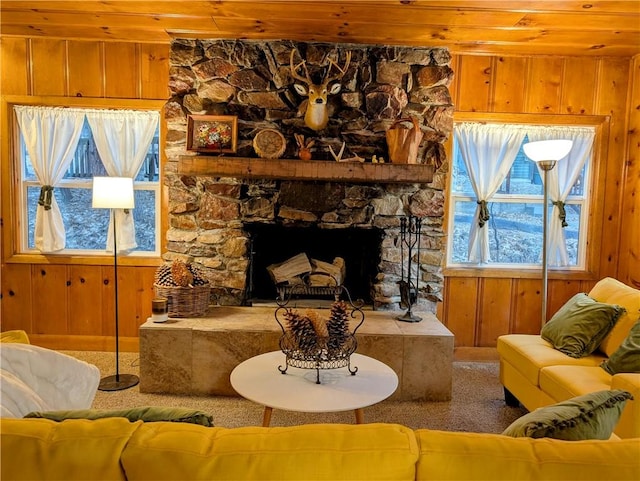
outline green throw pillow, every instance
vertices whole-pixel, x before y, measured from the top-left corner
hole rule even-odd
[[[616,305],[597,302],[584,293],[580,293],[575,295],[560,308],[554,315],[542,328],[541,337],[551,343],[558,350],[573,358],[579,358],[591,354],[598,346],[613,327],[618,319],[625,311],[623,307]]]
[[[502,434],[514,437],[551,438],[566,440],[609,439],[616,425],[628,399],[634,399],[630,392],[620,390],[604,390],[573,398],[563,402],[537,409],[513,422]]]
[[[640,320],[631,329],[628,335],[611,357],[601,363],[601,367],[610,374],[623,373],[640,373]]]
[[[24,418],[44,418],[56,421],[62,421],[66,419],[86,419],[93,420],[112,417],[123,417],[131,421],[157,422],[161,421],[182,422],[197,424],[209,427],[213,426],[213,418],[205,413],[201,411],[183,408],[146,406],[120,410],[89,409],[83,410],[68,410],[37,412],[28,413]]]

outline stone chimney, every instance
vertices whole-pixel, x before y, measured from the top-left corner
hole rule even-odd
[[[334,229],[345,228],[378,229],[383,231],[378,275],[371,282],[371,297],[375,309],[399,309],[400,294],[397,286],[401,267],[399,233],[400,217],[410,215],[422,217],[419,308],[435,312],[435,302],[441,301],[444,242],[443,222],[447,164],[443,143],[452,133],[453,108],[448,88],[454,74],[449,66],[450,56],[446,49],[311,43],[285,41],[189,40],[176,39],[171,45],[170,86],[172,97],[164,108],[168,128],[165,139],[167,161],[165,181],[169,194],[169,227],[164,260],[178,258],[198,262],[207,269],[212,285],[212,302],[224,305],[237,305],[246,301],[247,275],[250,266],[249,239],[244,225],[258,222]],[[238,145],[236,157],[257,157],[251,141],[263,129],[276,129],[284,135],[287,146],[282,158],[297,159],[297,148],[294,133],[316,140],[313,160],[332,160],[329,147],[338,153],[344,141],[349,156],[357,155],[371,161],[372,156],[388,158],[385,132],[396,119],[407,117],[416,118],[424,135],[418,154],[418,162],[434,165],[436,172],[430,184],[412,184],[254,180],[177,174],[180,157],[195,154],[186,150],[187,118],[189,114],[234,115],[238,117]],[[342,90],[329,98],[330,120],[325,130],[313,131],[306,126],[298,108],[303,100],[294,89],[289,64],[292,47],[305,58],[311,75],[324,75],[330,58],[344,58],[346,50],[351,51],[351,62],[341,82]]]

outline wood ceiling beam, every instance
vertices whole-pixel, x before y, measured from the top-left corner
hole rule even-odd
[[[314,20],[334,24],[345,22],[369,23],[383,29],[380,19],[384,19],[384,24],[397,24],[417,26],[459,26],[490,28],[522,28],[533,27],[563,30],[580,30],[584,29],[601,30],[611,29],[636,31],[640,29],[638,12],[634,15],[587,14],[570,12],[565,13],[490,11],[466,11],[458,9],[424,9],[413,6],[399,8],[391,5],[381,5],[374,9],[364,7],[360,4],[349,7],[341,5],[339,14],[320,2],[305,5],[301,9],[300,4],[280,5],[276,9],[266,1],[255,4],[244,3],[237,5],[222,4],[203,8],[177,9],[170,12],[159,12],[153,9],[146,11],[111,12],[97,11],[86,8],[66,11],[38,8],[9,8],[2,4],[2,24],[14,25],[39,24],[43,22],[64,25],[89,25],[133,24],[138,23],[158,26],[166,29],[179,27],[181,22],[195,23],[211,22],[213,18],[254,20],[280,22],[305,22]]]
[[[108,13],[126,13],[190,15],[198,11],[209,12],[215,9],[240,9],[247,6],[255,7],[261,5],[269,9],[287,9],[303,2],[303,10],[313,5],[321,4],[324,8],[335,10],[340,8],[359,9],[366,11],[372,11],[389,6],[402,9],[419,8],[423,10],[489,11],[508,12],[545,12],[549,13],[578,12],[637,16],[639,8],[637,0],[595,0],[589,1],[579,0],[415,0],[402,4],[397,0],[341,1],[341,0],[309,2],[286,0],[162,0],[149,1],[115,0],[74,0],[58,1],[40,0],[36,2],[32,0],[2,0],[2,10],[23,9],[46,11],[60,11],[77,12],[80,6],[83,12]]]
[[[52,1],[42,0],[38,2],[3,0],[0,4],[0,28],[3,36],[39,36],[57,38],[131,42],[167,43],[176,37],[195,38],[286,39],[305,41],[446,47],[457,52],[465,51],[492,54],[630,56],[640,54],[640,0],[586,2],[555,0],[516,1],[494,0],[412,0],[404,4],[397,0],[359,1],[318,1],[288,0],[134,1],[116,0]]]

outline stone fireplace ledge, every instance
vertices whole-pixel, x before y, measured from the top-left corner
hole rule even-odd
[[[275,308],[269,307],[244,307],[220,306],[211,309],[207,317],[172,319],[165,323],[147,322],[140,327],[140,392],[155,393],[237,396],[230,383],[229,376],[238,364],[256,355],[280,349],[278,342],[282,332],[274,317]],[[415,313],[424,319],[417,323],[408,323],[396,320],[401,311],[365,311],[365,323],[357,330],[358,353],[372,357],[389,365],[398,375],[399,385],[391,400],[446,401],[451,400],[454,336],[432,313]],[[328,309],[314,309],[321,316],[328,316]]]

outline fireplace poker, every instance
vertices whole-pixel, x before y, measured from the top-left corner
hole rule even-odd
[[[398,320],[409,322],[420,322],[422,318],[412,313],[412,305],[417,302],[420,270],[420,249],[421,227],[421,219],[413,215],[400,218],[400,231],[401,253],[402,264],[401,275],[401,280],[398,282],[400,290],[401,300],[401,307],[406,307],[407,311],[404,315],[397,317]],[[416,259],[417,265],[415,283],[411,282],[413,253],[414,248],[417,248]],[[405,247],[408,254],[406,262],[405,261]],[[406,281],[405,278],[405,265],[406,263]]]

